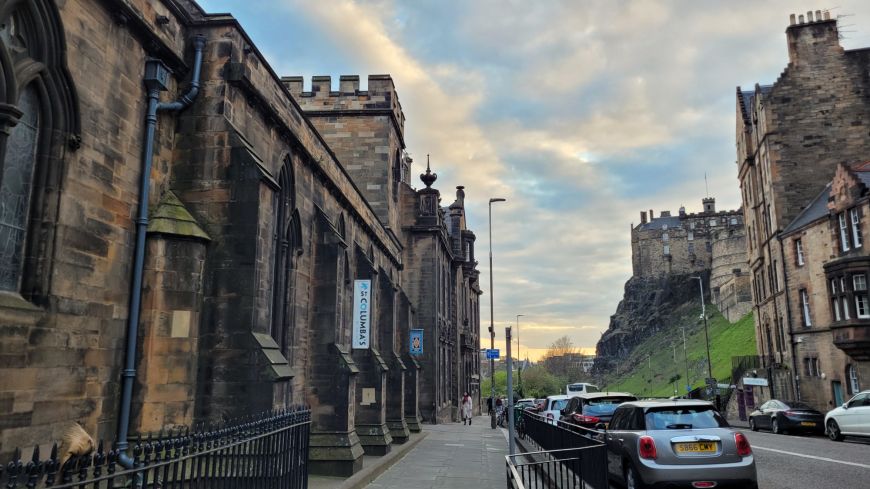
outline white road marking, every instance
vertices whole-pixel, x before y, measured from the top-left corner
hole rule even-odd
[[[765,450],[778,453],[792,455],[794,456],[812,459],[830,462],[870,469],[870,465],[833,459],[829,458],[803,454],[799,453],[764,447],[761,447],[753,444],[751,449],[756,449]]]
[[[466,446],[463,444],[456,444],[446,443],[445,446],[462,447]]]

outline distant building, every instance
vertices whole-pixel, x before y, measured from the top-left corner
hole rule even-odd
[[[736,96],[736,134],[738,173],[743,201],[758,350],[774,397],[804,399],[823,410],[838,404],[870,381],[870,317],[865,292],[870,262],[864,241],[867,235],[867,165],[856,165],[870,157],[870,82],[866,75],[870,50],[845,50],[840,46],[837,21],[819,11],[791,18],[786,34],[790,62],[775,83],[745,91],[738,88]]]

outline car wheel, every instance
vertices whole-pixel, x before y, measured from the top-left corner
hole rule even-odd
[[[629,461],[624,468],[624,477],[626,489],[645,489],[646,487],[634,468],[632,464]]]
[[[749,426],[752,431],[758,431],[758,428],[753,418],[750,418],[749,422]]]
[[[830,419],[827,424],[827,433],[829,438],[833,441],[843,441],[844,437],[836,421],[832,419]]]
[[[779,427],[778,419],[774,418],[771,423],[771,432],[774,434],[781,434],[782,432]]]

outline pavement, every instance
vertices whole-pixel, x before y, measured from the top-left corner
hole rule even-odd
[[[500,428],[494,430],[490,428],[490,417],[479,416],[474,418],[470,426],[459,423],[424,425],[424,431],[427,435],[418,445],[367,486],[368,489],[404,489],[412,487],[416,489],[503,489],[506,483],[505,460],[508,450],[506,431]]]

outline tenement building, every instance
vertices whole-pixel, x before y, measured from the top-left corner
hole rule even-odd
[[[312,407],[310,470],[347,475],[360,470],[364,454],[385,454],[424,422],[453,420],[463,390],[479,397],[479,286],[472,233],[466,225],[464,188],[457,189],[455,202],[444,208],[428,167],[420,191],[413,188],[404,140],[405,118],[390,76],[371,76],[364,92],[355,77],[343,77],[335,91],[326,78],[317,78],[306,94],[295,78],[279,78],[233,16],[206,13],[193,0],[32,0],[7,2],[0,6],[0,397],[0,463],[17,447],[52,442],[77,421],[96,439],[125,440],[138,434],[301,404]],[[364,315],[355,307],[363,295],[369,306]]]
[[[741,210],[716,211],[715,198],[707,197],[702,200],[702,212],[687,213],[685,207],[680,207],[678,215],[672,215],[670,211],[662,211],[656,218],[652,210],[640,212],[640,223],[631,229],[633,277],[657,277],[673,275],[709,275],[709,296],[723,314],[733,323],[749,311],[747,268],[744,247],[743,214]]]
[[[795,354],[798,359],[797,374],[800,378],[801,399],[822,410],[834,408],[861,390],[861,379],[870,379],[870,304],[867,281],[870,270],[870,254],[865,250],[864,241],[870,230],[867,223],[870,215],[870,163],[860,163],[851,167],[839,164],[833,179],[807,207],[782,232],[784,257],[789,281],[786,292],[795,342]],[[771,331],[764,330],[765,341],[771,341]],[[781,343],[784,338],[773,338],[774,343]]]
[[[870,56],[868,49],[849,51],[840,47],[837,21],[819,11],[793,16],[786,32],[790,62],[775,83],[745,91],[738,88],[736,100],[736,135],[738,174],[742,193],[758,348],[774,397],[808,400],[824,410],[859,388],[868,371],[859,363],[867,359],[866,327],[858,311],[862,305],[860,264],[863,247],[865,205],[860,184],[863,168],[853,166],[868,159],[870,144],[870,82],[865,75]]]

